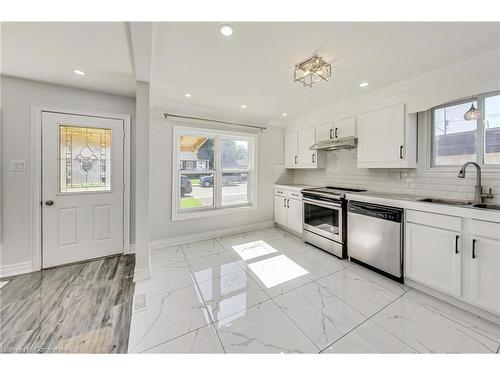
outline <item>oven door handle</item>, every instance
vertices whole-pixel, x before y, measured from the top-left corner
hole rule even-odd
[[[340,205],[342,204],[330,203],[326,203],[322,201],[319,201],[307,198],[303,198],[303,202],[309,204],[316,206],[320,206],[320,207],[336,209],[340,210],[342,206]]]

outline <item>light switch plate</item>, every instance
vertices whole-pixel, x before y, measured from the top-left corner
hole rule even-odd
[[[14,172],[26,171],[26,161],[24,160],[11,160],[11,166],[10,170]]]

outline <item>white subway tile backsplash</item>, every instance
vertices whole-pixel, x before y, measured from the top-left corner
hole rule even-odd
[[[404,170],[370,169],[358,169],[356,165],[357,150],[342,150],[326,152],[326,168],[319,170],[295,170],[291,173],[293,181],[298,184],[329,185],[344,187],[363,188],[374,191],[410,194],[442,198],[463,199],[473,200],[475,180],[475,171],[471,169],[465,179],[459,179],[455,171],[428,171],[422,164],[418,169]],[[500,173],[483,172],[482,185],[487,189],[492,187],[495,199],[487,201],[500,203]]]

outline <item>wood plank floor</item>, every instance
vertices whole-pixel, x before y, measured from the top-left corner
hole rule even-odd
[[[91,353],[126,353],[127,349],[134,291],[133,274],[135,263],[134,255],[124,255],[59,267],[23,275],[1,279],[9,282],[0,289],[0,352]]]

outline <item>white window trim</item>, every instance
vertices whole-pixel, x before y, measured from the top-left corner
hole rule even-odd
[[[431,108],[428,112],[428,124],[425,128],[428,133],[425,135],[426,143],[428,146],[428,151],[425,155],[429,158],[426,164],[426,171],[431,172],[457,172],[461,165],[435,165],[434,162],[434,110],[457,104],[473,101],[477,101],[477,107],[481,114],[480,118],[477,121],[476,133],[481,134],[481,137],[476,137],[476,158],[481,160],[473,160],[481,166],[481,170],[483,174],[496,174],[500,173],[500,164],[484,164],[484,100],[488,97],[499,95],[500,91],[494,91],[492,92],[486,93],[463,99],[453,101]]]
[[[202,128],[187,126],[173,125],[172,189],[172,221],[177,221],[245,212],[257,209],[257,190],[258,186],[257,175],[257,164],[258,134],[223,130]],[[212,172],[217,174],[214,187],[214,207],[205,207],[188,210],[181,212],[180,209],[179,181],[180,181],[179,163],[177,151],[179,147],[180,134],[207,135],[211,135],[215,137],[215,148],[220,150],[220,137],[233,137],[241,139],[248,139],[251,144],[249,151],[248,184],[247,185],[249,202],[244,204],[236,204],[217,208],[220,204],[221,197],[215,192],[222,190],[222,173],[230,173],[236,170],[222,170],[221,166],[220,153],[216,152],[214,156],[215,171],[207,171],[206,173]]]

